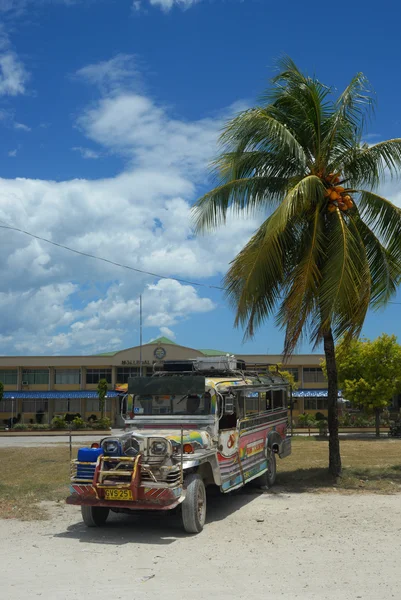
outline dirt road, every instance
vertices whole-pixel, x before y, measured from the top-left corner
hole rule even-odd
[[[206,598],[265,600],[269,598],[312,600],[369,600],[401,598],[400,566],[401,496],[317,494],[292,495],[276,493],[254,495],[245,491],[237,495],[209,498],[209,519],[204,531],[199,536],[188,536],[181,531],[178,516],[137,516],[113,515],[104,529],[86,529],[81,522],[79,509],[62,505],[51,507],[52,519],[42,522],[0,521],[0,563],[2,568],[1,597],[8,600],[39,597],[55,600],[99,598],[111,600],[184,599],[198,600]]]

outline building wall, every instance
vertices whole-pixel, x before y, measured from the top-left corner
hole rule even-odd
[[[17,370],[17,385],[4,385],[4,391],[10,392],[19,390],[30,391],[51,391],[96,390],[98,383],[87,383],[87,372],[91,369],[111,369],[111,382],[109,386],[112,390],[118,382],[118,368],[124,368],[139,369],[141,352],[140,347],[133,347],[108,356],[40,356],[0,357],[0,381],[2,370]],[[300,354],[291,356],[284,365],[281,355],[251,355],[237,354],[236,356],[255,368],[267,369],[268,365],[283,364],[283,368],[298,369],[298,386],[305,389],[323,389],[327,387],[326,381],[304,381],[304,368],[319,368],[323,355],[319,354]],[[164,360],[181,360],[197,358],[202,355],[200,351],[195,349],[171,344],[150,343],[142,346],[142,359],[143,375],[151,375],[153,371],[153,365],[156,351],[165,353]],[[49,369],[49,384],[30,384],[22,387],[22,370],[31,368]],[[55,373],[56,369],[81,369],[81,382],[76,384],[55,384]],[[304,412],[304,399],[298,398],[294,415]],[[82,407],[82,413],[86,418],[91,414],[96,414],[95,410],[86,410],[86,402]],[[22,401],[15,401],[14,415],[22,411]],[[110,409],[115,413],[118,409],[116,401],[113,405],[110,400]],[[0,420],[9,417],[10,413],[0,413]],[[25,414],[24,418],[25,422],[36,416]],[[49,404],[49,412],[51,412],[53,404],[50,399]],[[306,412],[318,412],[312,410]]]

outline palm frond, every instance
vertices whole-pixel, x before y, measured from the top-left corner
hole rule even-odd
[[[391,177],[398,176],[401,171],[401,138],[397,138],[378,143],[370,147],[366,144],[358,147],[356,146],[351,149],[341,157],[342,171],[352,187],[368,187],[372,189],[377,187],[388,173]]]
[[[280,326],[285,327],[284,355],[287,356],[291,354],[300,340],[309,318],[315,307],[321,278],[320,264],[322,252],[324,252],[325,239],[322,223],[321,206],[316,206],[313,216],[305,229],[300,243],[299,260],[289,277],[290,284],[286,293],[276,320]]]
[[[365,223],[386,246],[392,244],[394,249],[398,247],[401,251],[401,209],[397,207],[385,198],[373,192],[365,190],[359,190],[358,205],[361,218]],[[399,254],[397,258],[401,258]]]
[[[305,168],[307,158],[302,146],[287,126],[269,114],[269,109],[257,107],[252,109],[242,112],[229,122],[228,122],[220,139],[220,143],[229,151],[239,154],[248,151],[263,150],[278,153],[283,157],[285,155],[290,159],[295,160],[301,170]]]
[[[329,242],[327,249],[327,255],[322,268],[322,283],[320,287],[319,302],[320,319],[316,324],[313,336],[316,342],[320,341],[325,332],[332,328],[335,337],[340,337],[348,331],[352,335],[359,335],[369,303],[370,277],[365,249],[361,244],[355,231],[348,227],[345,218],[338,208],[330,217],[328,226],[327,235]]]
[[[374,233],[364,222],[358,215],[351,217],[361,237],[366,253],[369,266],[369,270],[371,281],[371,294],[370,303],[373,308],[378,308],[383,306],[396,293],[401,277],[401,265],[400,254],[395,254],[390,250],[383,246],[380,241]]]
[[[288,183],[287,179],[268,177],[251,177],[228,182],[212,190],[199,199],[193,207],[192,216],[194,227],[196,232],[200,232],[214,228],[225,222],[228,209],[231,207],[234,212],[238,214],[245,209],[248,215],[257,210],[263,207],[274,206],[275,202],[284,195],[286,187]]]

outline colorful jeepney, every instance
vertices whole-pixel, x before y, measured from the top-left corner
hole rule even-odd
[[[83,521],[90,527],[104,524],[110,511],[127,512],[146,510],[169,510],[181,505],[182,521],[186,532],[197,533],[203,529],[206,516],[206,486],[217,485],[223,493],[230,492],[252,481],[263,488],[272,486],[276,478],[276,456],[283,458],[291,454],[291,439],[287,437],[288,414],[287,409],[289,384],[278,374],[262,375],[246,372],[234,357],[216,357],[176,363],[166,361],[159,366],[152,377],[137,377],[129,380],[128,393],[122,404],[122,413],[128,430],[116,437],[109,436],[90,448],[81,448],[72,464],[71,493],[66,502],[81,506]]]

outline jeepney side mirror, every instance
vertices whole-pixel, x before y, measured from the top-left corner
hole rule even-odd
[[[224,409],[224,414],[227,415],[233,415],[235,412],[235,401],[236,397],[234,394],[230,393],[225,396]]]

